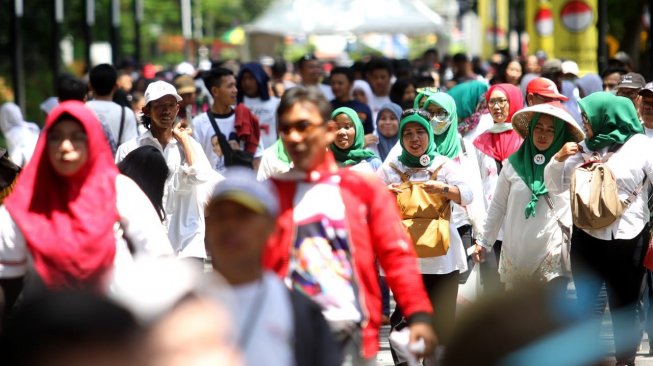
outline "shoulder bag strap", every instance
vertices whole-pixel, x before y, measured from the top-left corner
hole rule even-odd
[[[409,180],[409,175],[404,172],[403,172],[397,168],[395,164],[391,163],[389,165],[391,169],[392,169],[400,176],[402,183],[410,181]]]
[[[625,206],[624,208],[628,208],[640,193],[645,186],[646,184],[646,174],[643,180],[637,187],[628,197],[624,202]]]
[[[543,195],[547,204],[553,213],[555,214],[555,211],[552,199],[548,192]],[[560,220],[561,219],[556,216],[556,220],[558,224],[563,231],[563,232],[568,229],[567,228]]]
[[[434,170],[429,179],[432,180],[437,180],[437,176],[442,167],[447,163],[445,162],[444,162]]]
[[[217,137],[219,145],[222,151],[223,155],[225,159],[225,165],[231,165],[232,151],[231,147],[227,141],[225,136],[221,132],[213,115],[211,111],[207,111],[206,113]]]
[[[120,124],[118,137],[117,141],[117,145],[120,145],[122,142],[122,138],[125,120],[125,108],[127,107],[121,106],[121,119]]]

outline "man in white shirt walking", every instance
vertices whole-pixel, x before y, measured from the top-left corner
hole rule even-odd
[[[173,85],[163,81],[158,81],[149,85],[145,93],[145,105],[143,109],[143,123],[148,130],[144,134],[121,145],[116,155],[116,162],[120,162],[127,154],[140,146],[151,145],[160,150],[167,162],[170,173],[165,183],[163,203],[166,214],[165,224],[168,230],[168,236],[176,254],[181,257],[206,258],[206,252],[204,242],[204,205],[213,184],[223,178],[211,170],[209,163],[201,147],[190,135],[191,131],[175,122],[181,99]]]
[[[258,119],[243,103],[237,104],[237,90],[236,79],[232,71],[226,68],[218,67],[206,72],[202,78],[206,87],[210,92],[213,98],[213,103],[209,111],[198,116],[193,119],[193,136],[200,144],[209,160],[211,167],[218,172],[224,173],[230,165],[244,165],[257,169],[264,149],[260,139],[261,133]],[[244,157],[249,157],[249,162],[244,161]]]

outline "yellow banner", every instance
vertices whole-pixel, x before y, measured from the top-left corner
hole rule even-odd
[[[596,25],[598,17],[597,0],[551,0],[554,19],[555,57],[562,59],[572,60],[578,63],[579,69],[581,75],[592,72],[597,73],[597,59],[598,37]]]
[[[552,5],[550,0],[526,0],[525,20],[526,26],[526,30],[529,36],[528,54],[534,54],[540,50],[545,51],[549,58],[555,57],[554,52],[554,17],[552,9]]]
[[[478,0],[478,11],[481,22],[481,28],[484,36],[482,55],[484,59],[488,59],[495,51],[508,48],[508,31],[509,33],[508,11],[509,7],[508,0]]]

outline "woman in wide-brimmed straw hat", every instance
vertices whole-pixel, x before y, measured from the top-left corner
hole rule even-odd
[[[548,183],[544,178],[544,169],[552,157],[568,142],[579,142],[584,138],[584,134],[577,126],[572,116],[557,102],[529,107],[516,112],[512,119],[513,128],[525,140],[520,148],[508,158],[499,176],[495,193],[489,209],[483,232],[477,243],[474,255],[475,261],[482,261],[495,241],[503,222],[511,223],[504,226],[504,235],[499,267],[500,280],[509,288],[528,280],[550,282],[563,292],[566,288],[569,272],[562,258],[563,246],[563,230],[557,219],[566,227],[571,227],[571,215],[568,192],[549,192],[547,188]]]

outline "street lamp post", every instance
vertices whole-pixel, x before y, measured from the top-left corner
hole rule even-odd
[[[85,14],[84,30],[85,52],[85,65],[86,71],[90,71],[91,67],[91,54],[92,36],[91,29],[95,22],[95,0],[85,0],[84,4]]]
[[[55,0],[53,4],[54,7],[53,16],[52,49],[52,71],[55,78],[61,71],[61,50],[60,46],[61,36],[61,30],[64,17],[64,0]]]
[[[143,17],[143,0],[134,0],[133,4],[134,10],[134,22],[135,38],[134,36],[135,53],[134,55],[136,66],[140,68],[141,62],[141,25]]]
[[[23,0],[12,0],[13,5],[11,13],[12,44],[12,72],[13,76],[12,80],[15,98],[15,103],[20,106],[23,111],[25,110],[25,91],[24,68],[23,50],[22,29],[22,20],[24,12],[23,4]]]
[[[120,38],[119,34],[120,18],[120,0],[111,0],[110,11],[111,17],[110,40],[112,52],[112,61],[114,65],[117,65],[120,59]]]

